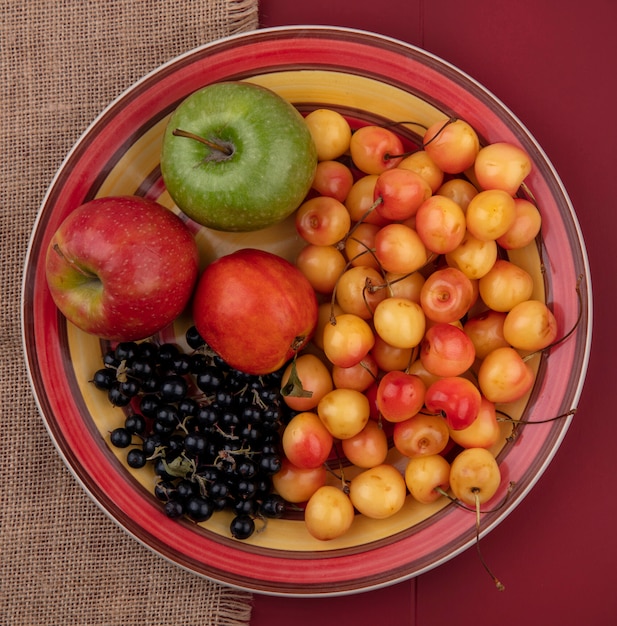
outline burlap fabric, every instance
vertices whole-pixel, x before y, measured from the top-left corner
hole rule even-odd
[[[2,484],[0,502],[0,623],[5,626],[23,625],[220,626],[249,623],[251,596],[185,572],[144,548],[110,520],[84,493],[57,454],[35,406],[26,377],[20,334],[20,287],[24,259],[35,216],[46,189],[68,150],[98,113],[128,86],[161,63],[202,43],[235,33],[257,28],[257,0],[0,0],[1,98],[0,238],[2,271],[0,310],[0,448]]]

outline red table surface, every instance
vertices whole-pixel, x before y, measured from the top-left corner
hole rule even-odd
[[[617,203],[614,186],[617,136],[617,33],[617,4],[612,0],[561,0],[519,0],[513,3],[490,0],[390,0],[385,4],[363,0],[312,0],[300,3],[287,0],[260,0],[261,26],[324,24],[369,30],[410,42],[449,61],[482,83],[515,112],[544,148],[563,181],[577,213],[587,245],[593,281],[594,305],[594,338],[586,385],[574,420],[557,455],[528,497],[482,542],[484,557],[507,588],[497,592],[472,549],[416,579],[380,590],[332,598],[284,598],[256,595],[254,603],[252,626],[307,625],[352,625],[440,626],[445,624],[597,626],[617,623],[616,563],[617,557],[617,496],[613,493],[615,424],[610,378],[614,375],[616,288],[615,233],[617,229]]]

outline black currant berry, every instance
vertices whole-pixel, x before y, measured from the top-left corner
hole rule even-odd
[[[200,348],[205,345],[205,341],[198,331],[196,326],[192,325],[186,332],[185,337],[187,343],[191,348],[195,350]]]
[[[189,499],[186,505],[186,513],[194,522],[202,522],[207,520],[212,516],[215,511],[215,508],[211,502],[202,496],[194,496]]]
[[[110,402],[113,406],[119,407],[123,407],[128,405],[131,401],[131,397],[122,392],[120,388],[119,383],[115,382],[108,391],[108,398]]]
[[[137,469],[141,468],[145,466],[147,461],[147,457],[141,448],[133,448],[128,452],[126,460],[128,465],[133,468]]]
[[[92,381],[97,388],[101,390],[109,390],[112,386],[116,379],[116,371],[111,368],[106,367],[96,371],[93,376]]]
[[[188,384],[185,378],[181,375],[173,374],[164,377],[160,383],[160,393],[163,400],[167,402],[176,402],[182,400],[186,395],[188,391]]]
[[[230,525],[230,531],[233,538],[241,540],[247,539],[255,532],[255,524],[253,519],[247,515],[237,515],[232,521]]]
[[[268,494],[261,503],[259,511],[266,517],[273,518],[278,518],[282,517],[286,509],[286,504],[283,498],[277,494]]]
[[[184,513],[184,506],[180,501],[176,500],[171,500],[165,503],[164,510],[165,514],[170,518],[175,519],[181,517]]]
[[[134,358],[137,353],[138,348],[136,342],[127,341],[129,342],[120,342],[116,347],[114,353],[115,357],[120,361],[125,361]]]
[[[126,416],[124,428],[133,434],[143,434],[146,429],[146,419],[141,415],[137,413]]]
[[[117,448],[125,448],[129,446],[132,442],[132,436],[130,432],[126,429],[120,427],[113,430],[110,434],[110,440],[113,446]]]

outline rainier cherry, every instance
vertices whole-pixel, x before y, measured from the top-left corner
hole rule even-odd
[[[465,504],[474,507],[479,503],[483,503],[491,499],[495,494],[501,482],[501,476],[499,467],[493,454],[484,448],[469,448],[459,453],[452,462],[450,469],[450,486],[456,498]]]
[[[505,234],[514,222],[516,215],[515,203],[511,195],[499,189],[490,189],[479,193],[471,199],[466,211],[466,220],[467,228],[471,234],[477,238],[485,241],[494,240]]]
[[[358,363],[349,367],[342,367],[335,365],[332,366],[332,380],[335,387],[340,388],[354,389],[358,391],[364,391],[370,387],[377,378],[379,371],[379,366],[371,351]]]
[[[425,368],[430,372],[438,376],[451,377],[460,375],[467,371],[473,364],[475,359],[475,349],[473,343],[467,334],[459,328],[451,324],[437,323],[427,330],[421,344],[420,351],[420,359]]]
[[[356,266],[347,270],[340,275],[336,288],[336,301],[345,313],[351,313],[368,320],[372,317],[376,306],[385,299],[387,294],[385,289],[379,287],[384,283],[381,274],[374,268],[367,266]]]
[[[402,159],[397,167],[401,169],[407,169],[415,172],[421,176],[429,185],[434,194],[443,182],[444,174],[435,163],[428,153],[424,150],[419,150]]]
[[[382,339],[379,334],[375,334],[375,343],[370,353],[375,360],[379,368],[385,372],[397,370],[405,370],[411,362],[413,354],[413,348],[402,348],[393,346]]]
[[[302,469],[313,469],[321,466],[328,459],[333,443],[333,437],[316,414],[312,412],[301,412],[294,416],[285,428],[282,438],[282,445],[285,455],[293,465]]]
[[[513,249],[520,249],[533,242],[540,231],[542,218],[540,213],[536,206],[529,201],[522,198],[514,198],[516,213],[515,220],[508,230],[500,237],[496,240],[499,245],[506,250]]]
[[[326,485],[317,490],[308,501],[304,513],[304,519],[308,532],[314,537],[323,541],[331,540],[343,535],[348,531],[354,520],[354,509],[349,497],[338,487]]]
[[[375,235],[375,254],[381,266],[385,271],[403,274],[414,272],[426,264],[428,258],[426,249],[417,232],[412,228],[402,223],[393,223],[383,226]]]
[[[346,439],[357,434],[364,428],[370,417],[370,408],[369,401],[363,393],[353,389],[335,388],[321,399],[318,405],[317,410],[319,417],[332,436],[338,439]]]
[[[347,264],[344,255],[335,247],[330,245],[321,245],[307,244],[298,254],[296,258],[295,263],[298,268],[305,276],[315,291],[322,294],[331,294],[341,273]]]
[[[463,330],[471,340],[474,346],[476,357],[481,360],[493,350],[499,347],[507,347],[509,344],[504,337],[503,329],[506,313],[495,311],[489,309],[475,316],[468,318],[464,325]]]
[[[431,189],[427,182],[418,174],[411,170],[396,168],[385,171],[378,176],[374,191],[374,201],[380,200],[375,209],[385,218],[394,221],[402,221],[414,216],[422,203],[431,196]]]
[[[531,368],[514,348],[508,346],[495,349],[484,358],[478,370],[478,384],[483,395],[492,402],[499,403],[515,402],[533,388],[534,374]]]
[[[481,404],[481,394],[477,387],[468,379],[460,377],[439,378],[426,389],[425,404],[428,411],[443,415],[450,429],[459,430],[470,426],[477,418]]]
[[[420,293],[425,281],[424,276],[419,272],[414,272],[410,274],[399,274],[390,272],[386,272],[385,278],[387,283],[390,294],[395,297],[405,298],[415,302],[420,303]]]
[[[377,405],[383,418],[391,422],[399,422],[407,419],[417,414],[423,408],[426,388],[423,382],[419,377],[400,371],[388,371],[379,382],[377,397]]]
[[[440,454],[434,455],[420,456],[410,459],[406,467],[404,476],[407,487],[412,497],[420,503],[429,504],[441,497],[441,493],[435,488],[439,488],[445,492],[449,489],[450,463]]]
[[[415,228],[426,248],[436,254],[445,254],[454,250],[461,244],[466,232],[466,219],[465,214],[459,205],[445,196],[434,195],[424,201],[417,211],[415,218]]]
[[[369,420],[361,432],[351,437],[341,441],[342,450],[349,462],[360,468],[370,468],[381,464],[385,462],[388,452],[388,442],[387,437],[382,427],[375,420]]]
[[[298,208],[295,218],[296,229],[301,237],[309,243],[322,246],[334,245],[343,239],[351,225],[351,219],[345,205],[335,198],[324,196],[317,196],[306,201]]]
[[[376,235],[380,228],[379,225],[366,222],[362,222],[354,225],[353,233],[349,236],[345,238],[345,253],[351,266],[365,266],[379,269],[380,265],[374,254],[375,240]]]
[[[446,254],[446,261],[448,265],[457,269],[464,273],[470,279],[479,279],[491,270],[497,258],[498,248],[495,240],[486,241],[480,240],[467,231],[460,245],[450,252]]]
[[[372,519],[384,519],[397,513],[404,506],[406,495],[406,486],[403,476],[396,468],[388,464],[383,464],[367,469],[352,479],[349,488],[349,495],[352,503],[359,512]]]
[[[358,169],[367,174],[379,174],[388,169],[395,167],[400,162],[404,149],[402,142],[398,135],[386,128],[374,125],[370,125],[357,129],[351,137],[349,148],[352,160]]]
[[[505,339],[513,348],[533,352],[544,349],[554,342],[557,336],[557,323],[554,315],[545,303],[538,300],[527,300],[513,307],[506,316],[503,329]]]
[[[306,502],[314,492],[326,483],[327,475],[327,471],[324,465],[311,469],[303,469],[296,466],[287,459],[283,457],[281,464],[281,469],[272,476],[273,486],[278,494],[287,501],[291,503],[299,503]]]
[[[318,315],[317,324],[313,335],[312,342],[316,347],[323,351],[324,349],[324,329],[331,324],[333,318],[343,313],[342,310],[338,304],[329,302],[323,302],[318,307]]]
[[[424,311],[418,303],[403,298],[391,297],[380,302],[375,309],[373,317],[373,323],[377,334],[388,344],[397,348],[407,349],[415,347],[420,343],[424,335],[426,322]]]
[[[490,448],[498,442],[501,436],[501,428],[496,415],[495,404],[483,397],[481,403],[477,418],[472,424],[465,428],[457,430],[450,429],[450,438],[456,443],[464,448]]]
[[[350,367],[360,362],[373,347],[375,339],[373,332],[367,321],[356,315],[347,313],[343,313],[334,317],[334,323],[330,322],[325,325],[323,331],[323,348],[327,357],[332,364],[344,367]]]
[[[532,166],[531,161],[526,152],[517,146],[504,142],[496,142],[482,147],[477,155],[474,165],[474,174],[481,188],[486,189],[501,189],[513,197],[530,171]]]
[[[312,188],[320,195],[334,198],[341,202],[344,202],[354,182],[353,174],[347,166],[338,161],[329,160],[318,162],[312,184]]]
[[[443,172],[451,174],[462,173],[473,165],[480,148],[478,135],[472,126],[461,119],[436,122],[428,128],[423,137],[424,148],[434,162]]]
[[[402,454],[411,458],[442,453],[448,444],[449,438],[449,427],[441,416],[419,413],[406,420],[398,422],[394,425],[393,434],[393,441],[396,448]]]
[[[348,211],[353,222],[358,222],[374,224],[382,226],[390,222],[381,216],[378,212],[374,210],[374,190],[378,176],[378,174],[363,176],[356,181],[349,192],[344,204]]]
[[[449,198],[455,202],[461,207],[465,212],[471,199],[478,193],[477,188],[470,182],[462,178],[452,178],[444,183],[437,189],[435,193]]]
[[[474,288],[470,280],[461,270],[451,267],[434,271],[426,280],[421,291],[421,302],[422,308],[427,317],[436,322],[450,323],[461,319],[468,311],[474,300]]]
[[[487,273],[479,279],[479,293],[484,303],[491,309],[495,311],[506,312],[512,309],[516,305],[529,299],[532,295],[534,286],[533,279],[527,271],[513,263],[504,259],[498,259]]]
[[[333,382],[331,374],[322,360],[313,354],[306,353],[299,356],[286,367],[281,380],[282,396],[284,402],[292,409],[296,411],[309,411],[315,408],[321,398],[333,388]],[[301,394],[291,380],[291,390],[286,388],[294,371],[301,385]]]
[[[336,159],[342,155],[348,150],[351,138],[351,129],[346,119],[339,113],[331,109],[316,109],[308,114],[305,118],[305,122],[311,134],[317,150],[317,156],[319,161],[324,161]]]

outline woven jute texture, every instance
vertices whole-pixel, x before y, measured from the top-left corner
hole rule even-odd
[[[60,459],[38,413],[28,382],[21,348],[20,299],[22,272],[30,233],[44,193],[67,152],[97,114],[131,84],[162,63],[207,41],[257,28],[258,0],[0,0],[0,97],[2,116],[0,123],[0,244],[1,248],[0,349],[0,463],[3,487],[0,502],[0,624],[7,626],[97,625],[142,626],[227,626],[250,623],[251,595],[213,582],[180,569],[146,549],[115,524],[87,496]]]

